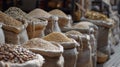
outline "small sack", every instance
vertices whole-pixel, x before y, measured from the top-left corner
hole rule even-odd
[[[2,24],[0,24],[0,43],[5,43],[5,38],[2,27]]]

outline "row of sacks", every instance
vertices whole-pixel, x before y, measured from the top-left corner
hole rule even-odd
[[[47,43],[50,45],[48,45],[43,42],[45,41],[38,38],[33,39],[36,34],[32,34],[34,33],[38,33],[33,30],[41,29],[42,21],[39,26],[38,24],[35,25],[37,29],[34,29],[34,23],[31,18],[26,17],[22,17],[26,15],[24,15],[19,17],[17,14],[15,19],[11,18],[14,17],[15,15],[12,16],[12,17],[8,16],[6,12],[5,13],[1,12],[0,11],[0,15],[1,19],[0,20],[2,24],[1,25],[1,30],[3,29],[1,36],[3,40],[2,39],[3,43],[7,43],[18,44],[23,45],[23,47],[27,48],[33,52],[38,53],[36,54],[41,54],[44,58],[45,59],[45,63],[43,65],[45,67],[67,67],[86,66],[90,66],[92,67],[91,60],[91,44],[90,46],[88,39],[89,41],[89,37],[88,35],[84,35],[86,36],[82,38],[83,34],[81,37],[78,37],[80,43],[77,43],[74,39],[71,39],[67,37],[62,33],[57,33],[59,32],[53,33],[49,32],[50,34],[48,36],[52,36],[50,37],[54,40],[49,39],[49,37],[48,37],[48,41],[54,41],[53,44],[57,46],[59,48],[55,48],[55,50],[49,46],[51,46],[51,43]],[[14,63],[15,62],[10,62],[8,61],[9,57],[6,56],[3,56],[1,60],[1,67],[9,66],[12,67],[30,67],[38,67],[42,66],[43,59],[42,57],[42,60],[39,60],[39,58],[37,58],[38,60],[36,61],[35,59],[34,63],[31,61],[24,63],[17,63],[17,61]],[[52,29],[56,28],[57,27],[55,26],[59,24],[54,25],[52,24]],[[12,10],[10,14],[14,14],[15,12],[13,11]],[[38,66],[39,62],[42,61],[40,66]],[[44,37],[42,38],[47,40],[47,36],[46,37]],[[17,57],[19,57],[23,56],[23,54],[19,54],[21,55]],[[19,61],[24,62],[19,58],[17,60],[21,60]],[[81,43],[82,45],[81,48],[79,44],[80,44]],[[40,35],[41,32],[39,32],[38,35]],[[54,42],[59,42],[56,44],[57,43],[54,44]],[[1,50],[2,53],[5,51]],[[38,23],[38,20],[35,22]],[[12,48],[12,45],[9,46]],[[28,36],[27,38],[27,34],[28,32]],[[19,11],[19,8],[18,10],[15,11]],[[52,18],[56,19],[55,17]],[[53,26],[54,26],[56,27],[53,28]],[[54,29],[52,32],[55,31]],[[8,12],[10,12],[9,9]],[[20,13],[21,15],[23,14],[21,13]],[[17,21],[18,19],[20,21]],[[44,27],[46,25],[45,23]],[[58,31],[58,29],[55,30]],[[39,36],[35,36],[38,37],[40,37]],[[61,44],[59,45],[56,45],[58,44]],[[13,52],[12,52],[13,54],[15,53]],[[17,56],[16,53],[15,56]],[[5,39],[4,37],[5,34]],[[63,49],[64,46],[64,51]],[[7,60],[3,60],[5,59],[6,59]],[[16,18],[17,20],[15,20]],[[27,46],[25,46],[26,44]],[[38,47],[39,45],[39,49]],[[13,59],[15,59],[14,57]],[[52,34],[54,35],[51,35]],[[57,37],[54,37],[55,36]],[[59,39],[56,39],[57,38]],[[30,39],[32,40],[29,40]],[[27,44],[28,42],[28,45]]]
[[[89,40],[89,36],[87,35],[77,36],[76,39],[74,35],[73,37],[78,41],[76,42],[75,40],[67,37],[69,32],[66,33],[66,35],[62,33],[57,32],[53,32],[44,37],[40,38],[34,38],[28,41],[23,44],[19,45],[7,44],[2,44],[0,45],[1,49],[0,50],[1,53],[0,58],[1,56],[0,62],[0,66],[3,67],[9,66],[10,67],[41,67],[72,67],[80,67],[80,66],[84,67],[88,67],[88,66],[92,67],[91,52],[91,46]],[[29,53],[26,52],[30,52],[25,50],[27,49],[23,49],[23,47],[28,49],[33,52],[37,54],[39,54],[38,57],[34,54],[32,55]],[[32,58],[31,56],[35,56],[38,58],[34,58],[32,60],[28,60],[28,58]],[[29,54],[28,55],[24,55],[24,53],[25,53]],[[81,43],[82,44],[81,46],[78,44]],[[20,47],[16,47],[19,46],[21,46]],[[10,61],[13,60],[15,61]],[[22,51],[23,53],[21,53]],[[21,47],[22,46],[22,49]],[[14,58],[15,57],[17,58]],[[26,61],[23,61],[24,60]]]
[[[55,41],[58,40],[60,39],[59,43],[64,47],[63,57],[64,55],[64,66],[67,67],[76,67],[82,66],[80,67],[94,66],[94,67],[96,66],[96,62],[101,63],[105,62],[109,57],[110,56],[111,48],[110,50],[111,46],[107,43],[108,39],[109,30],[114,26],[114,22],[102,20],[96,20],[92,19],[92,21],[88,15],[89,18],[88,19],[84,19],[85,21],[74,24],[73,24],[70,16],[68,17],[61,11],[57,9],[54,10],[49,12],[50,14],[48,17],[48,12],[46,15],[38,12],[42,10],[40,9],[36,9],[32,11],[34,12],[29,13],[29,15],[19,9],[20,8],[13,7],[4,12],[7,13],[5,14],[3,14],[1,11],[1,22],[4,22],[3,26],[3,30],[6,31],[7,31],[5,35],[5,42],[8,43],[18,44],[22,44],[26,42],[30,39],[37,37],[40,37],[41,32],[43,33],[42,36],[46,36],[52,34],[52,32],[62,32],[65,33],[72,30],[78,31],[82,33],[83,34],[87,34],[87,36],[81,35],[73,36],[76,34],[70,35],[67,34],[68,37],[75,39],[80,46],[77,48],[74,44],[70,45],[71,42],[69,42],[65,43],[61,41],[66,41],[67,40],[62,40],[61,37],[57,36],[58,35],[53,35],[51,36]],[[7,14],[18,20],[21,21],[21,22],[21,23],[19,22],[7,17],[4,17],[4,15],[6,16],[6,14]],[[41,18],[49,21],[47,25],[47,21],[41,22],[39,21]],[[27,36],[26,32],[25,30],[27,29],[28,36],[29,38],[25,37]],[[24,26],[20,26],[21,24],[22,23],[26,23],[25,24]],[[20,32],[24,30],[25,32],[23,33]],[[50,39],[48,38],[49,41],[52,41],[50,37]],[[99,61],[96,61],[96,54],[97,56],[97,60]],[[89,13],[87,14],[91,16],[91,14]],[[45,29],[45,35],[43,32]],[[52,17],[51,14],[56,16],[54,16]],[[28,17],[31,16],[32,14],[32,17]],[[50,61],[53,60],[52,58]],[[5,19],[7,19],[6,20],[2,20]],[[8,21],[9,19],[11,20],[9,21]],[[38,51],[36,50],[35,50],[36,52]],[[4,26],[7,25],[9,26]],[[70,50],[67,49],[69,48]],[[73,48],[75,49],[70,49]],[[46,25],[46,29],[45,27]],[[16,32],[17,30],[17,34]],[[60,33],[56,33],[58,34]],[[55,36],[57,37],[53,37]],[[64,38],[66,39],[66,37]],[[83,40],[82,38],[83,36]],[[86,39],[84,39],[85,37]],[[85,40],[85,42],[83,41]],[[46,63],[45,65],[47,65]],[[52,67],[54,67],[53,65]],[[59,17],[56,17],[57,16]],[[69,59],[70,58],[72,59]],[[74,61],[71,61],[72,60]]]

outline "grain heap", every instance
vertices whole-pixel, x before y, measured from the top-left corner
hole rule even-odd
[[[73,26],[73,28],[77,28],[84,29],[89,29],[90,26],[93,26],[93,24],[89,22],[85,21],[84,22],[80,22]]]
[[[28,16],[25,12],[20,9],[16,7],[11,7],[6,11],[5,12],[5,13],[11,16],[16,19],[21,19],[28,20],[26,21],[30,23],[33,22],[37,22],[35,23],[40,22],[42,21],[37,19],[30,17],[32,16]],[[41,24],[42,24],[42,23],[41,22]]]
[[[105,15],[98,12],[92,11],[87,11],[85,15],[86,18],[93,20],[102,20],[106,21],[107,18],[109,18]]]
[[[55,15],[59,17],[67,17],[67,15],[62,11],[58,9],[55,9],[49,12],[49,13],[53,15]]]
[[[33,10],[27,15],[34,17],[35,18],[50,18],[51,16],[52,15],[47,12],[41,9],[38,8]]]
[[[6,11],[5,12],[5,13],[13,17],[13,18],[17,18],[21,17],[26,16],[27,13],[23,12],[20,8],[15,7],[11,7]]]
[[[78,31],[72,30],[65,33],[67,34],[70,35],[68,34],[75,35],[81,35],[83,34]]]
[[[59,48],[51,43],[47,41],[40,38],[34,38],[30,40],[24,45],[24,47],[31,48],[37,48],[47,50],[58,50]]]
[[[4,44],[0,45],[0,61],[6,62],[17,63],[25,63],[27,61],[32,60],[36,58],[36,54],[33,53],[26,49],[21,47],[22,46],[17,46],[10,44]]]
[[[11,17],[0,11],[0,22],[6,24],[6,25],[15,26],[17,27],[22,26],[22,22],[20,22],[16,20]]]
[[[48,41],[63,42],[71,42],[72,40],[65,35],[65,34],[57,32],[53,32],[49,34],[42,38]]]

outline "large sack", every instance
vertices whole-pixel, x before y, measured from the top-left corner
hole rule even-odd
[[[97,44],[97,50],[99,50],[104,53],[108,55],[109,57],[110,55],[110,45],[108,43],[108,36],[110,28],[112,28],[114,25],[114,23],[101,20],[96,20],[86,19],[86,20],[91,22],[92,23],[93,23],[98,26],[98,31]]]
[[[35,54],[26,49],[22,47],[11,44],[1,44],[0,47],[3,49],[0,49],[1,54],[0,57],[1,55],[0,63],[0,67],[42,67],[43,62],[44,64],[44,59],[41,55]]]
[[[27,23],[26,22],[22,23],[22,22],[16,20],[2,12],[0,12],[0,15],[1,19],[0,20],[2,24],[3,22],[3,27],[2,27],[5,35],[5,39],[6,43],[9,43],[18,44],[26,42],[28,39],[28,37],[26,31]]]
[[[64,55],[65,64],[64,62],[64,67],[76,67],[77,55],[78,53],[76,48],[74,48],[72,49],[64,50],[63,57]]]
[[[83,65],[87,65],[90,66],[93,65],[93,67],[96,67],[96,49],[97,49],[97,44],[96,44],[96,40],[93,33],[89,33],[89,36],[90,36],[90,44],[92,48],[91,50],[90,49],[88,49],[89,48],[87,42],[89,41],[87,40],[86,35],[82,34],[79,32],[74,30],[71,30],[71,31],[66,32],[66,34],[69,38],[72,38],[75,39],[80,44],[80,47],[78,47],[78,52],[80,53],[78,54],[78,61],[77,61],[77,65],[78,67],[81,66],[83,64]],[[83,62],[82,59],[85,59],[86,61]],[[90,57],[92,58],[92,61],[90,61]],[[82,50],[87,50],[82,52]],[[93,51],[90,53],[90,51]],[[87,53],[88,55],[86,55]],[[90,54],[92,54],[91,56]],[[86,55],[86,56],[83,55]],[[83,58],[86,57],[86,58]],[[87,47],[85,48],[85,47]],[[90,30],[91,31],[91,30]],[[87,49],[86,49],[87,48]],[[84,64],[83,63],[84,63]],[[93,64],[92,64],[93,63]]]
[[[43,61],[43,57],[39,55],[38,54],[38,58],[27,62],[21,64],[19,63],[12,63],[0,61],[0,67],[7,67],[5,66],[10,67],[42,67]]]
[[[68,38],[65,34],[57,32],[53,32],[44,37],[42,38],[48,41],[52,41],[57,42],[63,46],[64,48],[63,56],[65,60],[65,62],[64,67],[76,67],[76,64],[78,52],[77,53],[76,47],[77,47],[80,45],[73,39]],[[71,58],[71,59],[70,60],[70,58]]]
[[[2,28],[2,24],[0,24],[0,43],[5,43],[5,38],[4,33]]]
[[[94,49],[92,43],[89,42],[90,39],[86,38],[89,36],[87,35],[84,37],[80,37],[79,35],[79,42],[81,46],[79,47],[78,48],[78,53],[79,51],[77,63],[77,67],[94,67],[93,64],[93,60],[95,59],[92,59],[96,57],[92,56],[93,52],[91,51]],[[94,64],[95,64],[95,63],[94,62]]]
[[[51,43],[42,39],[38,38],[34,38],[32,39],[23,45],[25,47],[31,50],[32,52],[43,55],[43,56],[45,59],[45,64],[44,62],[43,67],[65,67],[63,66],[64,64],[64,59],[62,55],[63,51],[63,47],[59,44],[54,42]]]
[[[64,62],[64,67],[76,67],[76,63],[78,58],[78,52],[76,48],[79,46],[77,42],[74,40],[72,41],[74,42],[63,42],[59,43],[64,47],[63,57],[64,57],[65,64]],[[71,58],[71,59],[70,60],[70,58]]]

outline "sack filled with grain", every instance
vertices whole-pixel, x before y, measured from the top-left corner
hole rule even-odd
[[[16,7],[11,7],[6,11],[5,12],[5,13],[20,21],[23,22],[27,22],[28,24],[27,31],[29,39],[36,37],[42,37],[39,35],[43,35],[41,34],[43,33],[45,28],[47,24],[47,21],[46,20],[42,20],[36,19],[28,15],[20,9]]]
[[[2,24],[0,24],[0,43],[5,43],[5,36],[2,28]]]
[[[28,16],[31,16],[38,19],[44,19],[48,20],[48,23],[45,30],[45,35],[49,34],[49,33],[53,32],[53,29],[58,29],[53,27],[57,27],[56,26],[55,20],[56,21],[58,26],[59,26],[58,23],[58,18],[57,20],[53,18],[54,16],[47,12],[41,9],[37,9],[39,8],[35,9],[28,14]]]
[[[0,54],[1,52],[0,57],[0,67],[42,67],[42,65],[44,62],[44,58],[40,55],[33,53],[30,51],[20,46],[18,46],[11,44],[0,44]]]
[[[63,46],[64,48],[63,56],[65,61],[64,66],[65,67],[75,67],[76,65],[77,57],[78,53],[76,47],[78,47],[79,46],[77,42],[75,40],[68,38],[65,34],[58,32],[53,32],[49,34],[42,38],[48,41],[53,41],[57,42]],[[70,58],[71,58],[71,59],[70,60]]]
[[[83,36],[79,36],[79,41],[78,42],[80,45],[81,46],[77,48],[77,49],[79,53],[78,52],[78,57],[76,67],[93,67],[93,64],[94,64],[97,62],[93,63],[93,62],[92,53],[93,55],[92,50],[92,48],[91,43],[90,43],[88,38],[86,37],[89,35],[81,35]]]
[[[96,41],[94,37],[95,36],[91,34],[90,36],[89,34],[90,38],[90,44],[92,48],[93,49],[90,50],[87,42],[88,42],[88,41],[85,34],[82,34],[78,31],[73,30],[71,31],[66,32],[66,35],[70,38],[72,38],[76,40],[80,45],[77,49],[79,53],[78,56],[77,67],[82,67],[85,65],[90,66],[92,65],[96,66],[95,62],[96,64],[96,55],[95,57],[96,53],[96,48],[97,50],[96,46],[97,46],[95,41]],[[92,50],[91,54],[92,53],[95,54],[91,56],[90,53],[90,52]],[[90,57],[92,57],[92,61],[90,61]],[[85,56],[84,57],[85,54],[89,54]],[[87,60],[83,62],[82,60]],[[93,64],[92,63],[93,60]],[[83,50],[84,50],[84,51],[83,52]],[[91,64],[90,65],[90,63],[91,63]],[[81,65],[82,65],[83,66],[81,66]]]
[[[114,45],[117,45],[119,43],[120,35],[119,33],[120,33],[120,27],[119,27],[120,25],[119,25],[119,18],[118,18],[119,17],[113,14],[112,16],[111,15],[109,20],[110,20],[110,22],[114,22],[115,24],[114,27],[111,29],[112,30],[112,33],[115,40],[115,44]],[[110,19],[111,19],[111,20]]]
[[[43,67],[63,67],[64,63],[64,60],[62,55],[63,51],[63,47],[59,44],[54,42],[49,42],[45,40],[38,38],[34,38],[30,40],[23,45],[25,47],[29,49],[33,52],[39,54],[41,54],[45,59],[45,64],[44,62]]]
[[[107,18],[103,20],[102,19],[98,20],[85,19],[85,20],[90,22],[96,25],[97,25],[98,29],[98,33],[97,36],[98,34],[97,39],[97,50],[98,50],[106,54],[110,57],[110,45],[108,43],[108,39],[109,31],[114,25],[114,23],[109,21],[107,21]]]
[[[67,15],[62,11],[58,9],[53,9],[55,10],[51,10],[49,13],[53,15],[60,17],[59,18],[58,22],[61,29],[65,27],[68,23],[69,20],[68,19]]]
[[[26,28],[28,24],[26,22],[22,23],[23,22],[18,21],[4,13],[0,11],[0,21],[3,25],[3,28],[2,26],[5,36],[5,42],[8,43],[17,44],[21,44],[27,41],[28,40],[27,31],[26,33]]]

